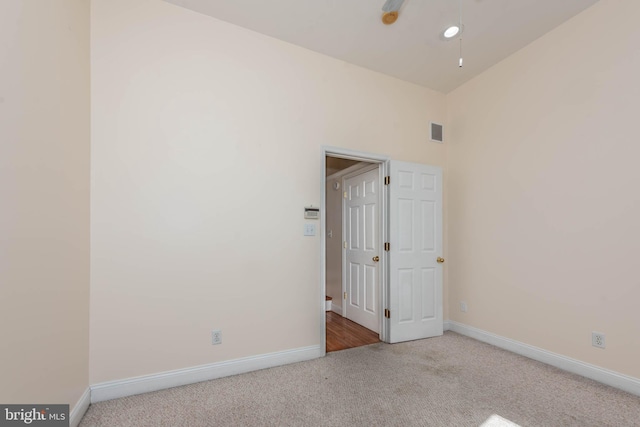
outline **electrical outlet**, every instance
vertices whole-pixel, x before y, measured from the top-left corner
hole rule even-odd
[[[467,303],[463,301],[460,301],[460,308],[461,312],[467,312],[468,306],[467,308]]]
[[[592,332],[592,345],[595,347],[602,348],[606,348],[605,333],[595,332],[596,331]]]
[[[221,330],[215,330],[213,331],[212,332],[212,345],[217,345],[222,343],[222,338],[221,334],[222,334]]]

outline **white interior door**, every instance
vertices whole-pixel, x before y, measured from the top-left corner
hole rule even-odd
[[[438,167],[394,161],[388,161],[390,181],[388,186],[389,214],[389,293],[388,306],[390,311],[388,323],[388,339],[392,343],[443,335],[443,317],[442,300],[443,266],[438,260],[442,256],[442,170]]]
[[[380,220],[379,216],[380,196],[380,184],[379,171],[377,167],[373,170],[344,179],[344,216],[345,262],[344,277],[346,288],[346,297],[343,308],[343,315],[349,319],[379,334],[380,326],[380,288],[379,259],[382,255],[379,251],[380,240],[379,231]]]

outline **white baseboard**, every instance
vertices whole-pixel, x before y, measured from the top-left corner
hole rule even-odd
[[[445,330],[449,330],[501,348],[526,357],[599,382],[625,391],[640,396],[640,379],[632,377],[592,365],[536,347],[491,333],[453,321],[445,321]]]
[[[451,330],[451,328],[450,321],[447,320],[443,322],[443,331],[447,331]]]
[[[70,413],[69,420],[69,427],[77,427],[88,409],[90,405],[91,401],[91,391],[88,387],[73,408]]]
[[[320,346],[311,346],[302,348],[255,356],[188,368],[165,372],[144,376],[102,383],[91,386],[91,403],[155,391],[209,380],[277,366],[309,360],[323,356]]]
[[[342,307],[333,303],[332,304],[331,311],[332,311],[338,314],[342,315]]]

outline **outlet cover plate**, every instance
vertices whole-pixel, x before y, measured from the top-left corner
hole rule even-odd
[[[221,331],[219,330],[215,330],[213,331],[212,332],[212,345],[218,345],[222,343]]]
[[[602,349],[606,348],[606,342],[605,335],[604,333],[596,332],[594,332],[596,331],[592,332],[592,345],[595,347],[602,348]]]

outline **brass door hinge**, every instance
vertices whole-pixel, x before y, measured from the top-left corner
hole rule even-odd
[[[347,298],[347,292],[344,292],[344,293],[343,297],[345,301]]]
[[[346,199],[347,199],[348,195],[347,197],[347,193],[345,190],[343,193],[343,198]]]
[[[385,242],[384,245],[384,250],[386,251],[390,251],[390,244],[389,242]]]
[[[390,176],[385,176],[384,179],[384,185],[389,185],[390,183]]]
[[[384,317],[390,319],[390,310],[388,309],[384,309]]]

